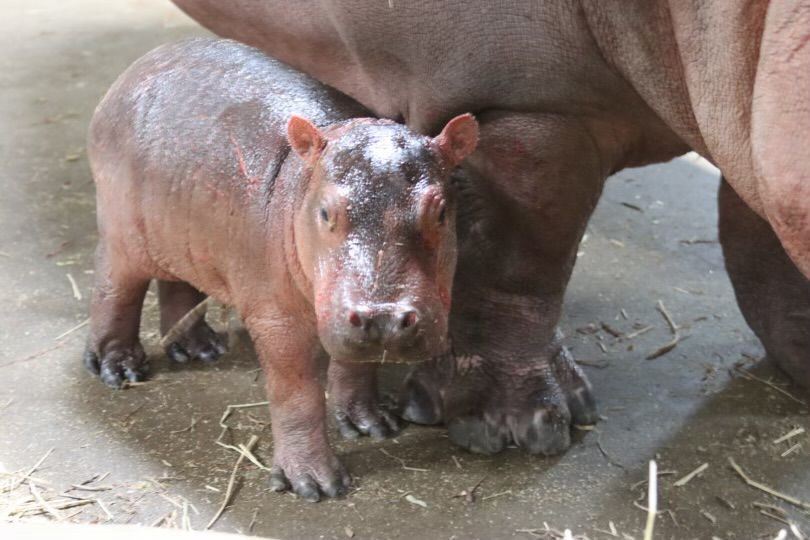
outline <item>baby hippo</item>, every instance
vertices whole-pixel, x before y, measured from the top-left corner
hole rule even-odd
[[[96,183],[99,240],[86,365],[112,388],[145,377],[146,361],[138,336],[142,303],[151,279],[158,279],[162,329],[164,333],[208,294],[237,309],[254,341],[266,377],[274,441],[272,488],[291,489],[308,501],[344,493],[351,480],[329,445],[325,425],[324,391],[316,379],[315,358],[325,350],[331,358],[328,379],[342,431],[385,435],[390,421],[377,404],[374,362],[414,362],[447,352],[447,324],[456,254],[455,205],[449,174],[477,146],[478,126],[471,114],[454,117],[435,138],[420,135],[392,121],[375,119],[354,101],[252,48],[228,40],[196,39],[159,47],[134,63],[114,84],[96,110],[90,127],[88,153]],[[214,359],[224,349],[204,319],[166,349],[175,360]]]

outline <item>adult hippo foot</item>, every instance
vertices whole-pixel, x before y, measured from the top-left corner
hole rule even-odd
[[[139,382],[145,380],[150,369],[143,349],[139,343],[132,347],[107,350],[100,354],[88,349],[84,355],[84,365],[92,373],[97,376],[109,387],[119,389],[125,386],[127,382]]]
[[[595,423],[599,417],[589,382],[566,348],[556,345],[554,354],[531,360],[509,361],[502,359],[496,362],[476,356],[446,355],[416,368],[407,378],[402,403],[402,415],[408,421],[424,424],[446,423],[451,441],[473,452],[491,454],[499,452],[509,445],[515,445],[533,454],[554,455],[563,452],[570,444],[570,424],[586,425]]]
[[[197,322],[175,340],[165,345],[165,352],[170,359],[179,363],[184,363],[194,360],[200,360],[204,362],[214,362],[227,352],[228,348],[221,338],[203,319]]]
[[[740,198],[728,183],[723,180],[719,192],[719,235],[727,268],[741,311],[749,325],[762,342],[769,358],[799,384],[810,390],[810,280],[800,272],[785,251],[769,223],[753,212]]]
[[[351,477],[336,456],[330,452],[327,456],[301,455],[301,449],[296,452],[280,449],[276,449],[274,457],[274,464],[271,470],[269,482],[270,490],[278,492],[291,490],[303,499],[309,502],[318,502],[322,495],[328,497],[337,497],[345,495],[351,483]],[[308,453],[309,448],[302,451]]]

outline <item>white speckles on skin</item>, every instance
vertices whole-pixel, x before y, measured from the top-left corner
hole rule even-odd
[[[413,139],[394,138],[387,134],[382,135],[384,136],[376,137],[363,147],[363,156],[376,172],[382,173],[396,170],[408,157],[414,153],[416,147],[420,145],[420,141]]]
[[[380,170],[393,169],[403,158],[403,149],[398,146],[392,138],[386,137],[381,137],[369,143],[363,150],[364,156],[375,169]]]
[[[370,286],[374,271],[373,257],[371,255],[371,246],[353,235],[346,242],[346,251],[347,257],[351,263],[351,268],[363,282],[358,285],[364,287]]]
[[[335,187],[338,196],[346,199],[347,200],[351,200],[353,192],[355,186],[352,184],[342,184]]]

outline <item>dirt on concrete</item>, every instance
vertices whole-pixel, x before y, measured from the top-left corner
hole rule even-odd
[[[278,538],[556,538],[565,527],[587,539],[641,538],[646,514],[645,481],[649,459],[655,459],[661,472],[656,538],[773,539],[790,522],[810,534],[808,510],[745,484],[728,463],[731,457],[751,478],[802,501],[810,502],[810,398],[761,358],[762,351],[736,307],[716,239],[717,172],[694,155],[664,165],[624,171],[611,179],[580,249],[579,262],[567,298],[563,331],[594,385],[604,418],[597,426],[576,431],[573,447],[554,460],[529,456],[513,448],[497,456],[470,455],[449,442],[443,429],[410,426],[393,440],[341,441],[333,429],[333,440],[355,479],[355,488],[343,499],[311,504],[267,490],[266,473],[246,459],[238,470],[232,501],[213,529]],[[148,383],[112,392],[85,372],[80,361],[86,328],[79,327],[87,318],[96,237],[93,187],[84,151],[86,127],[94,107],[113,80],[130,62],[160,43],[206,33],[164,0],[2,0],[0,23],[0,305],[0,520],[46,520],[53,515],[20,516],[22,505],[39,506],[23,474],[49,453],[33,473],[36,493],[56,505],[75,496],[102,500],[55,511],[66,521],[203,528],[222,503],[238,453],[217,445],[220,418],[229,405],[261,402],[266,398],[255,356],[245,333],[231,321],[232,352],[216,365],[172,365],[159,353],[155,295],[148,295],[142,337],[156,373]],[[227,442],[246,443],[253,434],[260,439],[255,454],[262,463],[269,463],[273,449],[266,407],[238,409],[229,416]],[[680,328],[681,342],[654,361],[645,358],[672,340],[671,331],[656,305],[660,300]],[[384,390],[395,393],[404,371],[388,365],[383,374]],[[705,471],[678,487],[675,482],[705,463]],[[94,478],[95,490],[70,488]],[[791,430],[799,434],[775,443]],[[476,486],[474,498],[463,496]]]

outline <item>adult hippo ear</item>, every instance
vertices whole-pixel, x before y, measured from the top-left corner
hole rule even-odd
[[[310,121],[302,117],[292,115],[289,120],[287,126],[287,136],[290,146],[308,165],[313,163],[317,158],[324,147],[326,142],[318,128]]]
[[[478,142],[479,130],[477,121],[471,114],[467,113],[455,117],[448,122],[440,134],[432,140],[434,146],[450,167],[456,167],[470,154],[475,150]]]

